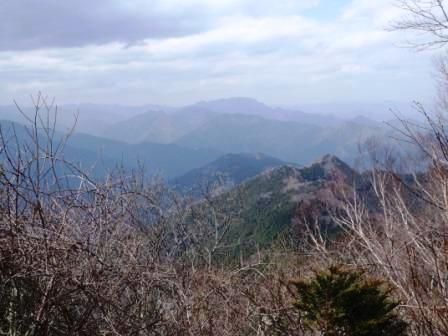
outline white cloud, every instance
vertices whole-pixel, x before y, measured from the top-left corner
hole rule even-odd
[[[187,103],[195,100],[234,95],[248,95],[278,103],[288,103],[336,99],[342,100],[361,99],[409,99],[419,92],[428,92],[431,84],[429,73],[430,56],[395,47],[400,36],[384,31],[385,25],[399,14],[389,0],[355,0],[348,2],[339,15],[326,20],[308,15],[305,9],[310,8],[319,11],[319,1],[223,0],[168,0],[152,2],[144,0],[123,1],[113,0],[125,7],[127,12],[144,11],[150,2],[154,6],[151,10],[162,16],[166,12],[187,12],[195,8],[201,11],[193,19],[210,21],[206,28],[174,36],[147,37],[134,44],[117,41],[66,48],[56,47],[37,50],[0,52],[0,74],[4,82],[0,96],[0,101],[7,102],[14,98],[37,90],[50,91],[62,101],[112,101],[134,103]],[[321,1],[320,6],[325,6],[325,1]]]
[[[129,3],[136,8],[143,8],[150,6],[160,12],[166,12],[179,11],[191,8],[200,8],[209,13],[213,13],[219,15],[228,15],[229,13],[238,14],[254,15],[279,14],[288,14],[301,11],[318,6],[321,0],[278,0],[274,1],[270,0],[161,0],[149,2],[145,0],[134,0]]]
[[[198,49],[210,47],[221,44],[232,44],[238,46],[244,43],[246,48],[255,43],[261,43],[275,39],[288,37],[297,38],[308,35],[320,29],[316,23],[303,17],[299,16],[267,17],[256,18],[240,16],[222,18],[215,29],[199,34],[176,38],[171,38],[163,40],[148,40],[143,48],[147,52],[157,55],[166,54],[180,54],[197,51]]]

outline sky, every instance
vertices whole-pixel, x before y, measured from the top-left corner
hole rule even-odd
[[[387,30],[392,22],[404,14],[390,0],[73,0],[0,0],[0,104],[9,104],[15,99],[20,101],[39,91],[56,98],[59,103],[148,104],[183,105],[197,101],[237,96],[251,97],[270,104],[292,105],[297,104],[343,102],[360,102],[428,100],[434,95],[434,52],[419,52],[401,47],[408,36]]]

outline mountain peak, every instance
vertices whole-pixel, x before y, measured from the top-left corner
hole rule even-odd
[[[319,168],[323,170],[324,175],[328,176],[331,175],[341,175],[349,178],[353,177],[354,173],[353,169],[347,164],[336,156],[330,154],[326,154],[318,160],[313,163],[309,168],[312,169]]]
[[[336,164],[338,165],[344,162],[337,157],[337,156],[330,154],[326,154],[314,162],[314,164],[328,165],[329,164]]]

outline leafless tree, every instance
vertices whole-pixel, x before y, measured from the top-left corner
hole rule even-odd
[[[131,172],[118,168],[98,180],[64,157],[64,148],[69,143],[70,133],[62,136],[57,130],[57,107],[41,94],[34,101],[34,111],[32,115],[23,111],[26,126],[4,123],[0,127],[0,213],[0,335],[234,335],[239,334],[270,335],[267,316],[278,316],[278,310],[287,308],[289,304],[284,293],[280,295],[275,294],[280,283],[274,275],[278,270],[268,265],[248,264],[225,268],[219,265],[217,256],[226,249],[224,236],[238,212],[228,210],[225,204],[210,196],[199,204],[186,201],[176,196],[158,180],[146,180],[142,171]],[[262,291],[270,296],[260,300]],[[234,203],[238,203],[238,194],[235,195]]]
[[[444,47],[448,42],[448,5],[445,0],[396,0],[398,7],[402,9],[406,15],[396,22],[391,25],[391,29],[398,30],[411,31],[421,34],[415,36],[409,43],[410,46],[420,49],[439,47]]]
[[[410,174],[403,174],[392,166],[378,164],[375,158],[375,167],[366,177],[370,182],[374,203],[366,198],[366,194],[357,193],[355,189],[346,194],[342,212],[333,217],[343,233],[339,239],[330,241],[320,234],[310,231],[315,250],[322,259],[314,263],[338,262],[354,265],[386,280],[396,288],[396,294],[402,302],[401,311],[410,323],[410,332],[415,335],[448,335],[448,257],[447,212],[448,172],[446,164],[447,135],[444,131],[445,124],[425,114],[428,118],[426,128],[416,128],[403,124],[403,133],[408,141],[413,143],[429,163],[424,171],[420,170]]]

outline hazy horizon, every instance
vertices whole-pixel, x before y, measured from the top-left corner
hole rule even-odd
[[[138,103],[131,103],[110,102],[106,101],[102,102],[98,102],[86,100],[72,101],[68,100],[63,102],[60,101],[57,96],[50,95],[39,90],[25,95],[13,97],[9,101],[1,102],[1,106],[15,105],[15,102],[28,106],[32,106],[32,97],[35,97],[40,94],[44,95],[49,99],[54,100],[56,104],[60,106],[83,105],[123,106],[128,107],[162,106],[166,107],[179,108],[205,102],[238,99],[248,99],[257,101],[268,106],[292,109],[302,105],[329,105],[333,104],[338,105],[346,105],[350,104],[359,105],[388,104],[386,103],[412,104],[415,100],[424,103],[430,103],[431,99],[421,100],[416,99],[404,100],[395,99],[361,100],[334,100],[328,101],[322,100],[301,102],[303,101],[293,101],[289,103],[280,101],[270,102],[263,100],[263,98],[258,98],[251,96],[236,95],[234,96],[221,96],[208,98],[206,97],[188,100],[182,103],[174,103],[158,101],[145,101]]]
[[[247,104],[261,104],[272,110],[269,116],[263,115],[263,111],[248,113],[271,119],[276,119],[275,110],[286,111],[316,115],[342,118],[343,119],[351,119],[359,117],[363,117],[377,121],[387,121],[396,119],[395,113],[410,118],[416,118],[420,119],[422,117],[415,109],[412,101],[392,101],[388,100],[380,101],[357,101],[321,102],[317,102],[290,104],[269,104],[264,101],[249,97],[237,96],[239,97],[227,97],[209,100],[203,99],[199,101],[193,101],[184,105],[168,105],[149,102],[145,104],[95,103],[87,102],[59,104],[55,97],[47,97],[48,100],[54,100],[55,104],[59,107],[59,112],[66,112],[71,114],[74,110],[82,115],[86,113],[97,112],[99,108],[103,113],[97,114],[98,120],[104,120],[108,113],[116,114],[123,112],[122,117],[126,119],[152,111],[157,111],[167,113],[182,113],[183,109],[210,103],[223,102],[229,104],[238,110],[236,112],[228,111],[225,113],[247,114],[245,111],[237,112]],[[32,98],[29,96],[21,100],[15,100],[20,108],[32,108]],[[3,108],[11,108],[16,109],[14,102],[7,104],[0,104],[0,117]],[[431,109],[433,104],[423,101],[421,101],[427,108]],[[210,109],[209,113],[214,113]]]

